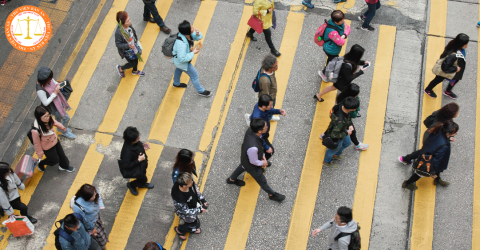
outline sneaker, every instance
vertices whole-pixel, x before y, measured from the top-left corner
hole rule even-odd
[[[322,79],[324,82],[328,82],[328,79],[327,78],[321,70],[320,71],[319,69],[318,74]]]
[[[364,151],[362,150],[366,150],[370,147],[368,146],[370,145],[366,144],[360,142],[358,146],[355,147],[356,150],[360,150]]]
[[[67,168],[66,169],[61,167],[62,166],[59,166],[59,170],[61,170],[65,171],[70,172],[70,173],[75,171],[75,167],[74,169],[72,166],[70,166]]]
[[[415,184],[411,183],[413,184],[408,184],[408,186],[405,180],[402,184],[402,188],[406,188],[412,191],[414,191],[418,189],[418,188]]]
[[[68,133],[68,129],[67,132],[62,132],[61,135],[69,139],[75,139],[76,137],[73,133],[69,132]]]
[[[146,75],[145,74],[143,71],[137,70],[137,72],[133,72],[132,70],[132,75],[138,75],[142,77]]]
[[[228,183],[226,184],[234,184],[238,186],[245,186],[245,182],[243,180],[235,179],[234,181],[230,181],[230,178],[227,178],[226,182]]]
[[[433,98],[436,98],[437,96],[433,90],[426,90],[425,88],[424,93]]]
[[[478,22],[476,26],[478,28],[480,28],[480,22]]]
[[[279,202],[283,201],[286,197],[287,196],[277,193],[274,194],[270,196],[269,194],[269,199],[275,201]]]
[[[445,181],[440,178],[436,178],[435,180],[434,178],[434,185],[437,185],[438,184],[444,187],[448,186],[449,184],[450,186],[450,182]]]
[[[339,155],[334,155],[332,158],[332,160],[343,160],[344,158],[344,156],[343,155],[337,156]]]
[[[280,116],[271,116],[273,117],[269,120],[271,121],[275,121],[276,122],[280,121]]]
[[[326,134],[322,133],[319,137],[322,141],[323,140],[323,136]]]
[[[44,172],[46,170],[44,166],[38,165],[38,168],[40,172]]]
[[[398,157],[398,159],[401,163],[405,165],[409,165],[412,164],[412,161],[405,161],[403,160],[403,156],[399,156],[401,157]]]
[[[363,30],[372,31],[376,30],[371,26],[367,27],[363,27],[363,25],[361,28]]]
[[[360,15],[358,18],[360,21],[364,22],[366,17],[364,15]]]
[[[32,224],[36,224],[38,220],[28,215],[27,216],[27,217]]]
[[[302,1],[302,4],[308,8],[312,9],[313,7],[314,9],[314,5],[312,4],[305,3],[305,1]]]
[[[360,118],[361,116],[361,114],[357,112],[357,114],[356,118]]]
[[[178,84],[180,85],[174,85],[173,83],[173,87],[178,88],[187,88],[187,84],[183,83]]]
[[[444,91],[443,94],[444,95],[449,97],[455,100],[456,98],[457,100],[457,95],[452,92]]]
[[[121,66],[120,65],[116,65],[117,72],[122,78],[125,77],[125,73],[120,71]]]
[[[330,163],[328,163],[324,161],[323,164],[325,166],[331,168],[338,168],[338,165],[335,164],[333,160],[333,157],[332,160]]]
[[[203,91],[205,92],[199,93],[197,93],[201,96],[206,97],[210,97],[211,96],[211,92],[207,90]]]
[[[250,116],[252,115],[248,114],[245,114],[244,117],[248,127],[250,127]]]
[[[139,186],[139,188],[143,188],[152,189],[154,188],[154,185],[150,183],[146,183],[143,185]]]
[[[138,194],[138,190],[137,192],[136,188],[132,187],[130,184],[130,182],[127,183],[127,188],[129,189],[132,194],[132,195],[137,196]]]

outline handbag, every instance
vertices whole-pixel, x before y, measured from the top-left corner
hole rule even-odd
[[[432,73],[438,76],[444,77],[448,79],[452,79],[455,76],[456,72],[451,73],[447,73],[443,71],[442,72],[441,66],[447,57],[457,53],[455,52],[453,53],[452,53],[443,58],[438,59],[432,70]],[[457,59],[453,65],[453,66],[457,66]]]
[[[34,226],[26,216],[14,216],[2,222],[2,224],[8,228],[11,232],[14,237],[19,237],[23,236],[32,235],[34,232]]]
[[[61,89],[62,95],[66,98],[64,99],[68,100],[70,96],[73,91],[73,89],[71,85],[69,80],[67,79],[68,80],[64,80],[66,81],[66,85]]]
[[[325,132],[323,137],[322,144],[328,148],[328,149],[332,149],[332,150],[337,148],[340,140],[338,139],[331,138],[331,136]]]
[[[132,48],[129,49],[124,51],[124,57],[128,59],[129,60],[134,60],[138,58],[136,52],[135,54],[134,49],[130,49]],[[142,51],[138,45],[138,43],[135,43],[135,46],[137,50],[140,55],[142,54]]]
[[[412,164],[412,166],[415,171],[418,175],[427,176],[435,175],[437,173],[436,172],[433,165],[433,157],[437,151],[447,145],[448,144],[444,144],[440,146],[431,154],[422,154],[416,159],[414,164]]]
[[[275,10],[273,10],[272,13],[272,28],[275,29],[276,27],[276,17]]]
[[[247,24],[259,34],[261,34],[263,31],[263,22],[260,18],[261,15],[259,10],[258,15],[258,17],[253,14],[250,18]]]

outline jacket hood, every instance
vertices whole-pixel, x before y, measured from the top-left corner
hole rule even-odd
[[[357,224],[353,219],[345,226],[341,226],[336,225],[336,228],[340,231],[346,233],[351,233],[357,230]]]

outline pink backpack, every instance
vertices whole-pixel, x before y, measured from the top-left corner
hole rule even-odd
[[[318,28],[315,34],[314,42],[319,46],[323,46],[325,42],[325,41],[324,37],[326,28],[330,28],[336,30],[338,33],[338,28],[332,25],[328,24],[328,21],[325,19],[323,24]]]

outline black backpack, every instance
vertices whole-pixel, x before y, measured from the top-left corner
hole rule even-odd
[[[31,129],[27,132],[27,136],[31,143],[33,144],[32,130],[36,130],[38,132],[40,139],[42,134],[40,130],[40,129],[33,126],[33,125],[32,123]]]
[[[357,222],[357,230],[351,233],[346,233],[342,232],[335,237],[334,240],[337,241],[342,237],[348,236],[350,235],[351,237],[350,242],[348,246],[348,250],[360,250],[361,248],[361,240],[359,231],[360,227]]]
[[[61,228],[61,226],[63,223],[63,219],[60,220],[54,223],[57,228],[54,232],[55,240],[55,246],[57,250],[63,250],[59,241],[59,237],[63,237],[64,238],[72,244],[75,242],[74,238],[69,234]],[[83,223],[84,223],[83,217],[82,215],[77,213],[73,213],[78,219],[80,221]],[[60,223],[60,227],[57,226],[57,223]]]

